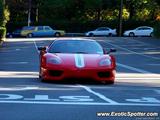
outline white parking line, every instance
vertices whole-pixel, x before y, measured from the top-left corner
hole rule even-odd
[[[36,40],[34,40],[33,39],[34,45],[38,54],[40,53],[38,49],[38,47],[35,41]]]
[[[82,88],[83,88],[90,93],[94,94],[95,95],[103,100],[112,104],[119,104],[117,102],[110,99],[99,93],[92,90],[90,90],[92,89],[86,86],[81,85],[77,85]]]
[[[99,105],[104,106],[146,106],[159,107],[160,105],[160,104],[155,104],[145,103],[147,104],[139,103],[108,103],[92,102],[53,102],[37,101],[9,101],[5,100],[7,101],[1,101],[0,99],[0,103],[4,104],[3,103],[18,104],[34,104],[49,105],[77,105],[92,106],[96,106],[94,105],[101,106]]]
[[[151,72],[140,69],[126,65],[118,63],[116,63],[118,67],[119,66],[127,69],[141,73],[151,73]]]
[[[139,40],[129,38],[130,40],[134,41],[133,40],[137,42],[138,43],[145,45],[151,46],[151,44],[140,41],[137,41]],[[123,38],[121,39],[128,40],[128,38]]]
[[[29,40],[33,40],[34,45],[38,54],[39,54],[38,46],[36,42],[37,40],[37,39],[31,39]],[[49,40],[55,40],[57,38],[47,38],[48,41]],[[46,37],[45,39],[41,39],[39,37],[38,40],[46,40]],[[36,41],[35,42],[35,40],[36,40]]]
[[[1,64],[8,64],[6,65],[11,64],[29,64],[29,62],[6,62]]]
[[[153,90],[157,93],[160,94],[160,90]]]
[[[160,66],[160,64],[149,64],[147,65],[156,66]]]
[[[15,71],[0,71],[0,78],[38,78],[38,72],[29,72]]]
[[[105,43],[115,47],[129,52],[135,54],[149,58],[156,59],[156,60],[160,60],[160,58],[158,57],[154,57],[146,55],[145,55],[141,53],[136,52],[123,47],[121,47],[117,45],[107,42],[105,42]]]

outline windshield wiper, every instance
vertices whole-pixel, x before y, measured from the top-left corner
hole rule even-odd
[[[54,53],[62,53],[57,51],[55,52],[51,52]]]
[[[74,53],[85,54],[89,54],[86,52],[76,52]]]

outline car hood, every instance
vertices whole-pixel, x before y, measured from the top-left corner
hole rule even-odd
[[[47,53],[47,59],[50,58],[56,58],[54,57],[61,59],[62,61],[61,65],[65,66],[80,67],[94,68],[98,66],[99,66],[99,62],[103,59],[111,59],[109,55],[92,54],[69,54],[57,53],[55,54]]]

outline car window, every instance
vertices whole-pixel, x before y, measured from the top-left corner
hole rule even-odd
[[[51,30],[52,30],[50,27],[46,26],[45,29],[46,31]]]
[[[137,30],[143,30],[142,26],[141,28],[137,28]]]
[[[34,30],[36,28],[33,26],[28,26],[30,27],[26,26],[22,28],[24,29],[22,30]]]
[[[136,30],[151,30],[151,28],[147,27],[141,27]]]
[[[144,30],[151,30],[151,28],[146,27],[144,28],[142,29]]]
[[[108,28],[100,28],[96,29],[99,31],[110,30]]]
[[[103,54],[103,50],[101,46],[96,42],[92,41],[78,40],[58,40],[60,41],[56,41],[50,46],[49,51],[51,53],[77,53],[92,54]]]
[[[13,32],[14,33],[20,33],[21,31],[21,29],[18,29]]]
[[[43,26],[38,26],[38,30],[43,30]]]

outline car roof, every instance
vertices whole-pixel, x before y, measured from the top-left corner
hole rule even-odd
[[[43,26],[23,26],[23,28],[27,28],[38,27],[49,27],[51,26],[47,26],[43,25],[45,26],[41,25]]]
[[[69,40],[67,41],[74,40],[72,41],[76,40],[89,41],[91,41],[96,42],[96,41],[92,39],[80,38],[58,38],[53,41],[56,41],[65,40],[65,41]]]
[[[101,28],[110,28],[108,27],[99,27],[96,29]]]
[[[149,26],[138,26],[140,27],[136,27],[139,28],[144,27],[149,28],[153,28]]]

